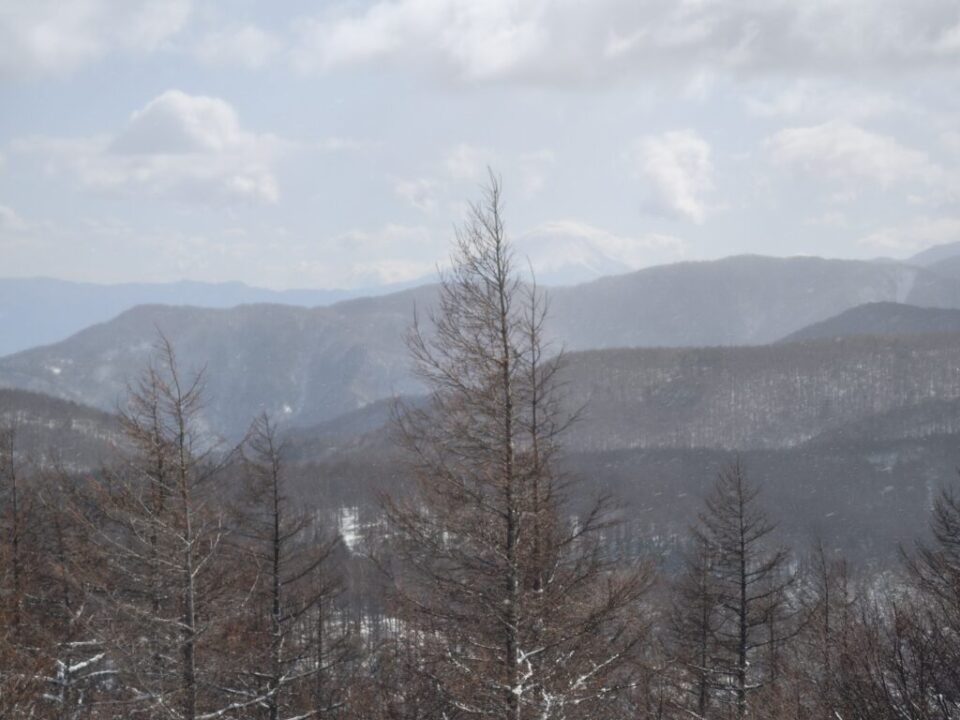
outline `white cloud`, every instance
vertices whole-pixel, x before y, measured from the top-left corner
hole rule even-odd
[[[189,95],[177,90],[169,90],[132,114],[125,128],[118,135],[81,138],[32,137],[15,143],[18,149],[41,157],[49,171],[70,173],[86,187],[119,191],[139,191],[191,201],[214,202],[242,200],[271,203],[278,201],[280,192],[272,166],[286,144],[272,135],[259,135],[242,130],[234,107],[221,99]]]
[[[956,154],[960,154],[960,131],[951,130],[943,133],[940,135],[941,142],[946,149],[951,152]]]
[[[881,92],[873,92],[830,81],[817,81],[806,78],[795,81],[784,89],[781,82],[773,83],[778,89],[770,93],[747,96],[744,101],[747,111],[754,116],[766,118],[803,117],[857,120],[883,115],[898,108],[898,103],[891,95]]]
[[[428,179],[417,179],[413,180],[402,180],[397,182],[394,187],[395,194],[413,207],[424,212],[433,212],[437,207],[437,200],[436,195],[437,185],[435,181]]]
[[[281,51],[283,45],[281,39],[254,25],[244,25],[211,32],[202,37],[195,48],[195,54],[201,62],[211,65],[234,65],[254,69],[263,67]]]
[[[60,75],[69,73],[114,51],[141,53],[154,51],[183,28],[190,16],[193,4],[191,0],[34,0],[28,2],[6,0],[0,8],[0,77],[21,77],[27,75]]]
[[[527,197],[537,194],[544,187],[548,173],[556,164],[555,154],[547,148],[539,151],[522,154],[519,158],[518,166],[520,177],[520,186],[522,194]]]
[[[713,188],[713,170],[710,145],[693,130],[680,130],[642,137],[633,143],[626,155],[635,173],[644,182],[646,193],[645,203],[650,211],[667,216],[690,220],[696,223],[702,223],[709,208],[705,197]]]
[[[451,65],[456,74],[468,80],[482,80],[502,76],[543,50],[547,38],[537,6],[543,3],[525,3],[514,0],[486,0],[482,3],[463,0],[402,0],[398,2],[375,2],[357,14],[342,11],[300,21],[300,41],[294,52],[295,63],[303,70],[328,70],[343,66],[405,58],[429,62],[435,57]]]
[[[921,217],[902,225],[878,230],[860,239],[858,243],[883,251],[918,251],[936,245],[952,242],[960,241],[960,217]]]
[[[609,79],[645,72],[654,77],[723,72],[758,75],[781,71],[821,75],[877,73],[919,66],[938,66],[949,70],[960,57],[960,20],[954,0],[888,0],[878,7],[874,0],[811,0],[802,4],[792,0],[594,0],[590,2],[498,0],[376,0],[371,3],[341,3],[315,17],[301,20],[294,56],[300,69],[324,71],[371,63],[412,65],[465,82],[510,81],[570,84]]]
[[[444,161],[444,166],[448,174],[452,179],[460,181],[476,181],[482,178],[487,167],[495,164],[492,153],[484,149],[466,144],[459,144],[447,152]]]
[[[931,161],[926,153],[902,145],[890,136],[873,133],[845,121],[837,121],[810,127],[800,127],[781,130],[765,142],[774,164],[819,178],[827,178],[842,185],[845,189],[840,195],[840,199],[852,199],[859,185],[866,183],[886,188],[898,183],[909,181],[932,185],[942,182],[946,178],[943,169]]]
[[[339,279],[339,286],[360,286],[407,281],[423,277],[436,268],[437,261],[444,256],[445,244],[426,227],[395,224],[391,223],[374,230],[353,230],[335,238],[331,246],[343,253],[345,269]]]
[[[18,233],[27,230],[27,222],[15,212],[13,208],[0,203],[0,231],[5,231]]]

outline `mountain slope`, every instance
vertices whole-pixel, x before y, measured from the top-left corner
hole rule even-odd
[[[960,256],[960,241],[957,241],[935,245],[917,253],[909,258],[907,262],[920,266],[931,266],[944,260]]]
[[[769,346],[730,348],[624,349],[569,353],[563,378],[569,408],[583,408],[581,419],[564,440],[570,452],[587,452],[674,447],[734,450],[791,448],[809,442],[902,440],[960,431],[960,336],[858,337]],[[382,431],[390,418],[390,408],[381,402],[323,425],[295,431],[299,455],[309,454],[308,447],[344,446]]]
[[[16,432],[16,453],[20,460],[41,466],[53,463],[61,463],[68,469],[79,468],[88,469],[98,466],[113,455],[116,447],[121,441],[119,424],[115,416],[90,407],[41,394],[18,390],[0,389],[0,427],[14,427]]]
[[[693,346],[761,344],[775,341],[799,329],[864,303],[885,301],[935,307],[956,307],[958,281],[907,265],[801,257],[783,258],[740,256],[717,261],[685,263],[656,267],[625,275],[606,278],[575,287],[552,289],[552,328],[569,349],[653,346]]]
[[[112,411],[149,360],[159,329],[174,342],[185,370],[207,367],[211,430],[233,436],[242,434],[253,415],[265,410],[300,426],[322,422],[397,394],[418,393],[421,387],[412,374],[403,338],[417,308],[426,316],[437,292],[433,285],[380,297],[364,298],[311,309],[277,305],[250,305],[227,309],[156,306],[142,306],[59,343],[0,358],[0,385],[43,392]],[[651,269],[576,286],[551,290],[552,307],[548,332],[555,344],[571,350],[633,346],[741,345],[775,340],[823,316],[829,317],[871,298],[908,298],[919,304],[945,303],[957,283],[909,266],[799,258],[781,259],[746,257],[708,263],[690,263]],[[635,376],[635,368],[651,367],[669,375],[671,362],[706,368],[718,382],[717,363],[745,363],[749,367],[763,367],[764,349],[752,354],[741,348],[642,353],[612,352],[596,365],[645,388],[656,384],[657,378]],[[755,436],[748,433],[721,441],[724,447]],[[791,353],[767,358],[791,367]],[[683,392],[690,393],[700,380],[694,376]],[[797,437],[810,435],[807,427]]]
[[[573,407],[586,405],[585,418],[569,441],[575,449],[643,448],[660,447],[773,448],[795,446],[818,435],[870,417],[936,400],[947,402],[960,398],[960,334],[902,337],[857,337],[755,347],[727,348],[629,349],[572,353],[568,359],[568,393]]]
[[[960,333],[960,309],[924,308],[904,304],[884,302],[865,304],[846,311],[832,318],[809,326],[787,336],[780,342],[793,342],[815,339],[844,337],[862,335],[916,335],[942,333]]]
[[[276,291],[253,287],[238,282],[226,283],[183,282],[160,284],[124,284],[106,285],[73,282],[44,278],[0,279],[0,356],[61,340],[93,324],[103,322],[138,305],[147,304],[188,305],[203,307],[223,308],[252,303],[273,303],[313,307],[361,296],[394,292],[406,286],[391,286],[361,290],[300,290]]]
[[[320,422],[396,393],[413,392],[419,387],[409,374],[403,337],[414,303],[414,294],[393,298],[393,304],[350,303],[338,309],[253,305],[227,309],[156,306],[142,306],[129,311],[109,322],[89,328],[63,342],[0,359],[0,384],[50,394],[109,410],[116,408],[126,395],[126,388],[150,362],[160,330],[174,344],[182,370],[189,373],[205,368],[208,403],[206,411],[211,431],[235,437],[242,434],[255,414],[264,411],[298,423]]]

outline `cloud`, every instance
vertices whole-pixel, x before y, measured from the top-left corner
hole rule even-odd
[[[874,232],[860,239],[859,244],[883,251],[918,251],[936,245],[952,242],[960,241],[960,217],[921,217],[899,226],[885,228]]]
[[[285,143],[274,136],[256,134],[243,130],[234,107],[222,99],[189,95],[177,90],[169,90],[132,114],[126,126],[116,135],[79,138],[34,137],[19,141],[14,145],[21,151],[41,157],[49,172],[72,174],[84,187],[123,192],[138,192],[198,202],[249,201],[275,203],[281,193],[272,165],[285,148]]]
[[[115,51],[130,53],[145,53],[155,51],[184,27],[192,11],[192,0],[37,0],[29,2],[5,2],[0,14],[0,77],[17,78],[33,75],[66,75]]]
[[[951,130],[941,134],[940,139],[943,146],[950,152],[956,154],[960,154],[960,132]],[[2,163],[0,163],[0,167],[2,167]]]
[[[878,7],[874,0],[811,0],[802,4],[792,0],[596,0],[586,3],[552,0],[522,2],[512,0],[377,0],[371,3],[342,2],[316,16],[299,20],[293,56],[300,70],[325,72],[345,67],[365,65],[407,65],[466,83],[500,81],[563,84],[593,82],[641,74],[657,77],[722,72],[759,75],[796,71],[825,76],[841,73],[882,73],[937,66],[948,70],[960,59],[960,12],[953,0],[887,0]]]
[[[437,200],[436,195],[437,183],[429,179],[417,179],[415,180],[403,180],[396,183],[394,187],[395,194],[413,207],[424,212],[433,212],[437,207]]]
[[[709,208],[704,197],[713,189],[713,170],[710,145],[693,130],[681,130],[645,136],[634,142],[627,152],[627,157],[635,173],[643,182],[646,192],[645,202],[648,209],[657,214],[702,223]]]
[[[495,164],[493,156],[488,150],[467,144],[459,144],[447,152],[443,162],[446,172],[453,180],[462,181],[477,181],[483,177],[487,167]]]
[[[279,54],[283,46],[281,39],[252,24],[239,26],[211,32],[202,37],[195,47],[195,55],[203,63],[216,66],[239,66],[254,70],[263,67]]]
[[[341,11],[301,20],[299,24],[299,41],[294,50],[295,63],[300,69],[325,71],[344,66],[383,61],[412,59],[427,62],[437,59],[451,64],[456,74],[468,79],[480,80],[497,77],[540,52],[547,39],[539,12],[532,7],[541,3],[519,3],[514,0],[486,0],[480,3],[463,0],[402,0],[398,2],[376,2],[356,14],[351,14],[347,5]]]
[[[342,253],[344,270],[339,279],[341,286],[359,286],[401,282],[420,278],[431,273],[436,268],[438,259],[443,257],[446,245],[434,233],[424,226],[413,226],[390,223],[373,230],[352,230],[334,239],[329,246]]]
[[[518,160],[521,193],[527,197],[537,194],[544,186],[548,172],[557,163],[554,153],[547,148],[539,151],[522,154]]]
[[[843,196],[849,198],[855,195],[858,186],[865,183],[886,188],[898,183],[911,181],[933,186],[945,180],[944,170],[930,160],[926,153],[902,145],[890,136],[873,133],[845,121],[837,121],[814,126],[783,129],[767,140],[766,147],[776,165],[819,178],[827,178],[844,186],[847,191]]]
[[[805,78],[795,81],[784,89],[781,82],[775,83],[777,90],[766,95],[760,94],[747,96],[744,101],[747,112],[754,116],[764,118],[794,118],[799,116],[817,118],[844,119],[854,121],[886,114],[899,108],[896,100],[890,94],[869,91],[834,82],[817,81]]]
[[[0,203],[0,231],[19,233],[27,230],[28,226],[25,220],[16,213],[13,208]]]

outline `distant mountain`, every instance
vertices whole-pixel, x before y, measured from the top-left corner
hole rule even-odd
[[[159,328],[173,341],[185,369],[208,368],[210,431],[239,436],[256,413],[266,410],[294,425],[306,426],[326,421],[392,396],[420,392],[422,387],[411,374],[404,338],[416,305],[424,316],[436,298],[436,287],[425,286],[385,296],[350,300],[327,307],[308,308],[277,305],[247,305],[229,309],[157,306],[141,306],[59,343],[0,358],[0,385],[37,391],[111,410],[123,399],[127,385],[148,363]],[[548,332],[556,346],[573,350],[652,346],[730,346],[770,342],[864,302],[879,300],[907,300],[920,305],[948,304],[958,282],[909,266],[802,258],[783,259],[740,257],[719,261],[665,266],[550,291],[551,315]],[[710,382],[723,382],[722,363],[745,363],[744,367],[764,368],[763,362],[781,362],[792,368],[791,352],[758,349],[754,354],[733,347],[726,351],[612,353],[596,361],[615,376],[629,377],[637,388],[656,385],[658,378],[636,376],[637,368],[651,367],[668,378],[678,362],[713,374]],[[730,447],[754,436],[733,433],[719,444]],[[806,426],[782,437],[808,438],[817,429]],[[673,432],[670,420],[655,433]],[[700,386],[696,376],[686,393]],[[800,349],[795,357],[806,358],[810,352]],[[630,429],[609,427],[613,434]]]
[[[924,308],[904,304],[883,302],[865,304],[843,312],[832,318],[809,326],[787,336],[780,342],[793,342],[815,339],[845,337],[861,335],[916,335],[942,333],[960,333],[960,309]]]
[[[93,326],[60,343],[0,358],[0,385],[41,392],[111,410],[121,404],[131,383],[151,360],[159,329],[174,343],[183,372],[192,373],[206,367],[209,431],[235,437],[242,434],[255,414],[264,411],[300,425],[321,422],[383,398],[420,389],[409,372],[403,336],[408,325],[418,293],[411,291],[386,298],[351,301],[332,308],[306,308],[275,305],[251,305],[228,309],[158,306],[140,306],[108,322]]]
[[[689,262],[658,266],[571,286],[551,287],[553,334],[573,350],[612,347],[733,345],[770,343],[806,326],[865,303],[886,301],[933,307],[960,307],[960,272],[952,275],[902,264],[836,260],[739,256],[711,262]],[[40,279],[36,280],[0,280],[0,355],[54,342],[97,322],[103,322],[141,303],[220,308],[259,303],[313,307],[363,295],[364,291],[301,290],[278,292],[250,287],[240,283],[101,286]],[[571,281],[595,274],[621,271],[625,267],[580,238],[562,234],[529,236],[518,249],[518,263],[526,251],[544,270],[537,279],[545,285]],[[385,299],[400,289],[395,286],[366,290],[367,296]]]
[[[927,270],[943,277],[955,280],[960,280],[960,255],[954,255],[936,261],[927,266]]]
[[[908,259],[908,263],[921,266],[929,266],[949,258],[960,256],[960,241],[953,242],[936,245],[926,249],[914,255]]]
[[[350,290],[300,290],[276,291],[253,287],[237,282],[221,283],[182,282],[163,284],[124,284],[106,285],[73,282],[44,278],[0,278],[0,356],[61,340],[93,324],[103,322],[135,306],[145,304],[188,305],[202,307],[225,308],[242,304],[269,303],[312,307],[326,305],[350,298],[395,292],[416,283]]]
[[[811,324],[828,319],[845,310],[866,303],[887,301],[932,307],[960,307],[960,281],[907,265],[803,257],[783,258],[740,256],[709,262],[692,262],[656,267],[568,288],[552,289],[552,326],[556,335],[571,349],[622,347],[768,344]]]
[[[99,466],[114,455],[116,448],[121,441],[118,421],[115,416],[90,407],[40,394],[18,390],[0,389],[0,427],[14,427],[16,432],[15,452],[20,460],[38,466],[61,464],[67,469],[87,469]]]
[[[604,350],[569,354],[566,381],[572,407],[586,406],[584,420],[570,436],[570,447],[580,450],[670,447],[708,447],[734,449],[791,447],[854,423],[936,401],[950,403],[960,398],[960,335],[920,335],[899,337],[855,337],[753,347]],[[953,423],[939,410],[928,418],[938,433],[960,431],[960,422]]]

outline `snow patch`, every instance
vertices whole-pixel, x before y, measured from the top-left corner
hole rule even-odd
[[[359,507],[344,507],[340,509],[338,517],[338,528],[341,536],[346,547],[352,552],[356,549],[360,541]]]

